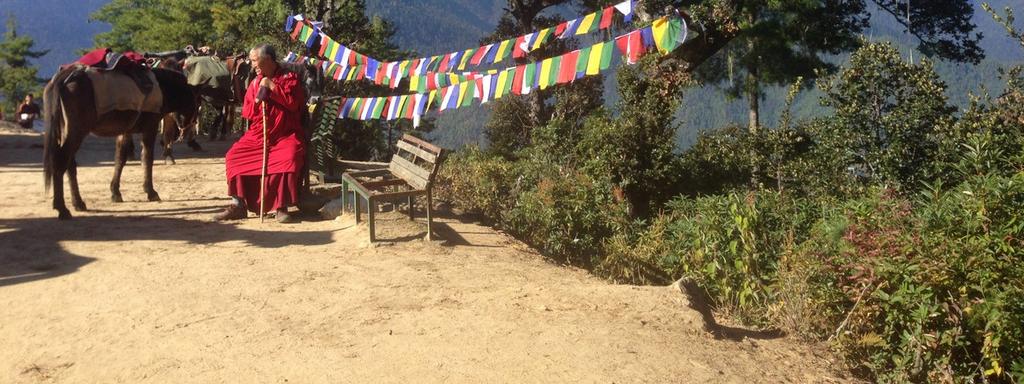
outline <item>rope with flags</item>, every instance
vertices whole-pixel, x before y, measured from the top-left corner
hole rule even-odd
[[[378,85],[396,85],[401,79],[410,75],[423,76],[427,75],[463,71],[470,66],[497,64],[509,58],[519,59],[540,48],[553,38],[565,39],[611,28],[616,10],[623,15],[625,23],[631,22],[635,6],[635,0],[627,0],[620,3],[570,21],[563,22],[556,26],[487,45],[446,54],[392,62],[383,62],[344,46],[320,31],[320,23],[306,20],[302,15],[291,16],[286,20],[285,31],[290,32],[293,39],[303,42],[307,48],[312,48],[319,42],[318,56],[336,64],[339,69],[331,71],[332,76],[360,79],[366,78],[373,79]],[[345,70],[340,68],[354,68],[347,74],[338,74]]]
[[[626,64],[635,64],[645,54],[656,51],[664,55],[673,51],[686,41],[688,30],[685,20],[678,15],[662,16],[647,27],[561,55],[503,69],[482,71],[457,71],[470,65],[499,63],[515,52],[507,52],[509,41],[515,41],[517,46],[538,48],[552,36],[564,38],[610,28],[612,9],[618,10],[629,19],[633,12],[633,1],[629,0],[557,26],[475,49],[424,58],[389,62],[382,62],[341,45],[320,31],[317,23],[304,20],[301,16],[289,17],[288,22],[293,38],[312,47],[319,40],[322,60],[290,53],[285,60],[292,62],[306,61],[322,67],[329,76],[339,81],[369,80],[396,89],[400,81],[408,76],[411,94],[380,97],[342,98],[338,111],[338,118],[361,120],[383,120],[410,119],[418,127],[421,117],[436,104],[439,111],[471,106],[476,100],[482,105],[509,95],[525,95],[557,85],[572,83],[587,76],[597,75],[610,69],[616,48]]]

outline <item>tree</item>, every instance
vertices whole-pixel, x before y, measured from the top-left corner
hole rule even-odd
[[[837,169],[847,169],[870,184],[883,185],[903,191],[917,190],[926,180],[938,147],[937,136],[946,133],[953,124],[955,108],[950,106],[945,95],[945,84],[939,79],[929,59],[917,64],[907,63],[890,43],[869,43],[854,53],[849,66],[837,75],[820,81],[819,86],[825,93],[822,104],[835,110],[835,115],[826,126],[819,139],[822,145],[838,156]]]
[[[577,126],[582,123],[585,115],[603,105],[603,76],[581,79],[569,87],[556,87],[543,90],[536,90],[525,96],[509,96],[493,102],[491,119],[485,124],[485,132],[491,144],[490,151],[511,158],[515,152],[532,144],[532,131],[549,123],[554,117]],[[482,45],[495,43],[556,25],[565,20],[559,17],[539,16],[542,12],[556,6],[572,4],[572,0],[509,0],[508,5],[494,32],[480,41]],[[553,39],[542,47],[515,61],[517,66],[566,53],[578,47],[576,41]],[[597,9],[596,5],[583,5],[582,10]]]
[[[7,21],[3,39],[0,43],[0,94],[9,110],[14,108],[29,93],[38,93],[43,81],[37,78],[37,68],[29,65],[29,60],[39,58],[46,55],[49,51],[33,51],[34,41],[31,37],[17,34],[17,23],[14,17],[10,16]]]
[[[906,32],[919,39],[919,49],[927,54],[957,61],[976,63],[984,57],[978,43],[982,36],[973,33],[975,26],[971,22],[973,11],[971,0],[915,2],[912,7],[904,0],[845,0],[777,1],[746,0],[734,1],[710,0],[677,1],[667,0],[650,0],[643,3],[647,10],[655,11],[668,7],[687,7],[692,15],[691,26],[700,29],[700,36],[685,45],[665,61],[678,69],[696,73],[705,83],[720,84],[727,83],[726,90],[735,97],[746,97],[749,103],[749,128],[756,131],[761,125],[759,102],[767,85],[791,85],[796,78],[814,79],[818,73],[828,73],[836,69],[821,56],[851,51],[858,46],[857,36],[863,33],[875,8],[890,15],[906,27]]]

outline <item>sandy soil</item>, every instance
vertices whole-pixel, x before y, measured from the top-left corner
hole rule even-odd
[[[97,383],[193,382],[344,383],[388,382],[647,383],[730,382],[843,382],[825,353],[790,339],[761,337],[716,340],[702,329],[702,320],[676,288],[616,286],[577,270],[552,264],[518,242],[485,226],[445,216],[436,227],[442,241],[423,242],[424,227],[395,215],[386,215],[379,226],[389,243],[369,245],[365,226],[356,226],[352,217],[287,226],[252,219],[227,225],[208,221],[225,204],[222,154],[228,143],[206,144],[209,152],[196,154],[181,146],[178,166],[155,166],[156,187],[165,201],[149,204],[141,190],[141,167],[134,161],[126,170],[122,188],[126,204],[109,202],[112,139],[90,139],[80,154],[82,191],[92,211],[60,223],[43,193],[40,136],[0,129],[0,383],[70,382]]]

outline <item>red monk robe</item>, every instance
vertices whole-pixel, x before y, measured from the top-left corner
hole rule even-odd
[[[266,104],[268,131],[268,170],[265,213],[297,205],[299,196],[299,174],[304,164],[305,152],[302,136],[301,115],[305,97],[297,75],[280,67],[271,80],[275,85]],[[250,121],[249,129],[231,148],[226,155],[226,166],[229,195],[241,198],[249,211],[258,213],[263,144],[262,105],[255,100],[263,77],[258,75],[248,86],[243,105],[242,116]]]

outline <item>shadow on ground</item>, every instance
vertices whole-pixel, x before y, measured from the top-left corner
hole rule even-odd
[[[193,244],[212,244],[228,241],[244,241],[247,246],[274,249],[296,244],[311,245],[323,245],[332,242],[332,231],[285,232],[269,231],[254,231],[240,228],[233,224],[206,222],[161,216],[171,214],[175,215],[212,212],[219,208],[211,205],[167,212],[160,210],[151,210],[136,212],[149,215],[141,217],[110,216],[105,215],[78,217],[71,221],[61,222],[53,218],[0,219],[0,279],[0,287],[26,283],[58,277],[73,273],[97,259],[74,254],[65,249],[60,242],[109,242],[116,247],[119,242],[142,241],[163,241],[186,242]]]

